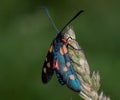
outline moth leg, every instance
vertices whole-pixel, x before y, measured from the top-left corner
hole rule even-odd
[[[71,47],[75,50],[76,50],[80,51],[84,49],[80,48],[82,49],[77,49],[72,46],[72,45],[68,43],[67,45],[67,49],[69,45]]]

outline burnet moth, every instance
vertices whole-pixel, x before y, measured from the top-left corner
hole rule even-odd
[[[41,9],[43,9],[47,15],[50,21],[57,33],[57,35],[53,40],[48,51],[44,64],[42,70],[42,82],[44,83],[48,83],[52,77],[55,70],[56,74],[56,75],[60,84],[62,85],[66,84],[68,88],[72,89],[73,91],[78,92],[81,90],[81,84],[75,71],[74,70],[73,66],[72,61],[68,53],[67,44],[67,39],[65,38],[63,30],[78,16],[84,11],[82,10],[81,10],[66,24],[61,31],[58,30],[55,25],[49,13],[47,8],[45,7],[41,7]]]

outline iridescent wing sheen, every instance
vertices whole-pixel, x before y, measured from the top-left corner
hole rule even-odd
[[[42,71],[42,81],[43,83],[47,83],[51,78],[54,72],[53,65],[54,56],[52,52],[52,50],[53,46],[51,45],[47,55],[46,58],[46,59],[43,66]]]
[[[58,80],[62,86],[63,85],[66,84],[69,88],[77,92],[79,92],[81,88],[80,86],[81,86],[77,76],[73,68],[73,64],[72,66],[70,55],[69,57],[68,52],[66,45],[66,41],[64,38],[63,40],[61,34],[59,34],[53,42],[52,44],[53,44],[50,48],[47,55],[46,60],[43,66],[42,73],[42,79],[43,83],[47,83],[51,78],[53,74],[54,70],[55,70]]]
[[[66,83],[67,86],[73,90],[78,92],[79,90],[80,92],[80,83],[76,74],[74,71],[73,66],[71,63],[71,60],[68,54],[67,53],[67,49],[65,44],[63,43],[64,44],[60,46],[59,52],[57,52],[56,56],[57,54],[57,60],[58,64],[56,65],[60,65],[58,66],[60,67],[56,66],[57,73],[58,73],[62,76],[62,80],[65,84]]]

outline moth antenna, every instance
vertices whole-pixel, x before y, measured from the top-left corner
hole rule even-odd
[[[66,24],[60,32],[62,32],[65,28],[67,25],[68,25],[75,19],[83,12],[84,12],[84,10],[80,10],[70,21]]]
[[[57,33],[59,33],[59,31],[56,26],[53,20],[50,15],[50,14],[47,8],[43,6],[40,8],[43,9],[45,12],[50,21],[50,22],[55,30],[56,30]]]

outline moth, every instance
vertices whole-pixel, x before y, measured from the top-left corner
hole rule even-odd
[[[78,92],[81,90],[81,84],[77,76],[77,75],[74,70],[73,66],[72,61],[68,53],[67,46],[67,39],[64,38],[64,33],[63,31],[70,22],[71,24],[72,20],[73,20],[79,15],[83,12],[83,10],[79,11],[63,28],[60,32],[57,29],[47,9],[48,8],[42,7],[43,10],[45,10],[45,12],[49,18],[51,23],[52,23],[53,26],[56,30],[58,34],[57,35],[52,42],[50,46],[49,50],[47,54],[46,59],[43,65],[42,72],[42,82],[44,83],[48,83],[52,77],[54,72],[56,72],[56,75],[60,84],[62,85],[66,84],[68,88],[72,89],[73,91]]]

